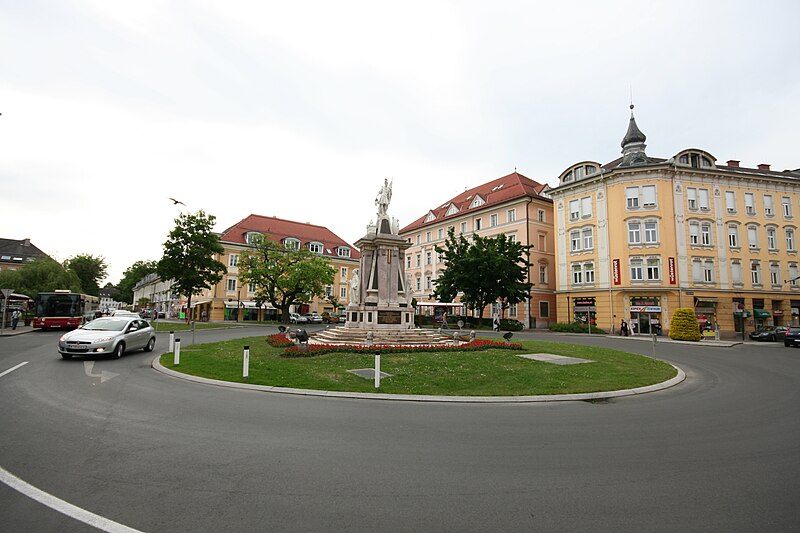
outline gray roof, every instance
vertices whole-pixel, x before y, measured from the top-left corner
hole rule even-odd
[[[37,247],[30,242],[30,239],[24,239],[20,240],[0,238],[0,263],[23,264],[41,258],[49,258],[49,256],[43,252]]]

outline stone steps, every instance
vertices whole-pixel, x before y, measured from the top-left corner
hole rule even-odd
[[[389,330],[373,330],[373,337],[372,344],[396,344],[419,345],[433,344],[440,345],[450,345],[453,341],[452,335],[440,335],[436,331],[420,329]],[[368,330],[340,326],[335,328],[330,328],[320,332],[310,335],[310,342],[324,344],[368,345],[367,336]]]

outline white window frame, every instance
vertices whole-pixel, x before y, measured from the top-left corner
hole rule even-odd
[[[763,195],[764,212],[765,216],[771,217],[775,215],[774,209],[774,205],[773,196],[768,194]]]
[[[739,229],[739,224],[728,224],[728,242],[729,248],[740,248]]]
[[[583,229],[581,233],[582,235],[582,248],[585,252],[585,250],[594,250],[593,241],[593,227],[589,227]]]
[[[756,214],[755,197],[755,193],[744,193],[745,209],[745,214],[752,216]]]
[[[659,240],[658,222],[654,220],[646,220],[643,225],[644,231],[644,244],[657,244]],[[652,227],[648,227],[649,224]]]
[[[749,249],[759,249],[758,240],[758,230],[757,226],[752,225],[748,225],[747,227],[748,241],[748,245]]]
[[[771,226],[766,228],[767,246],[769,250],[777,250],[776,228]]]
[[[710,222],[700,222],[700,242],[702,246],[712,246],[712,226]]]
[[[644,262],[642,258],[635,257],[637,258],[631,258],[629,263],[630,269],[629,267],[630,277],[631,281],[644,281]]]
[[[645,208],[651,208],[657,206],[657,202],[656,185],[645,185],[641,187],[642,193],[642,206]]]
[[[761,264],[757,261],[752,261],[750,269],[751,275],[751,283],[754,285],[761,285]]]
[[[581,251],[581,242],[582,244],[581,235],[581,231],[577,229],[570,232],[571,251],[576,252]]]
[[[793,228],[785,228],[785,234],[786,250],[792,252],[797,251],[795,243],[795,232]]]
[[[657,281],[661,280],[661,257],[648,257],[645,261],[645,273],[647,281]]]
[[[641,233],[642,227],[642,221],[629,221],[627,225],[628,225],[628,244],[638,245],[642,243],[642,237]]]
[[[229,257],[229,262],[228,266],[231,267],[236,267],[238,266],[239,256],[238,254],[230,254]]]
[[[734,285],[739,285],[743,284],[743,270],[742,263],[737,260],[731,262],[731,280]]]
[[[735,191],[725,191],[726,209],[728,214],[735,214],[737,211],[736,206],[736,202]]]
[[[783,196],[782,199],[782,204],[783,214],[785,218],[792,218],[792,213],[791,198]]]
[[[629,209],[638,209],[640,205],[639,198],[639,187],[626,187],[625,191],[626,195],[626,207]]]
[[[516,220],[516,209],[510,209],[508,210],[507,211],[507,221],[508,223],[515,222]],[[540,213],[543,211],[539,209]]]

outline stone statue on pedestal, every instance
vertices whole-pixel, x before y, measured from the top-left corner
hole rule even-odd
[[[384,183],[379,192],[375,200],[375,203],[378,207],[378,217],[386,217],[388,208],[392,195],[392,182],[390,182],[385,177]]]

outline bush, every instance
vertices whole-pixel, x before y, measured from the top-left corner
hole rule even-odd
[[[701,336],[694,309],[690,308],[677,308],[672,316],[669,333],[669,337],[674,340],[697,341],[701,341]]]
[[[338,345],[308,344],[304,351],[293,345],[287,348],[280,356],[284,357],[311,357],[331,353],[343,353],[374,354],[377,350],[382,354],[394,354],[428,352],[473,352],[493,349],[514,350],[523,350],[522,344],[516,343],[508,343],[482,339],[476,339],[460,346],[444,345],[417,345],[413,346],[393,345],[375,345],[371,346],[359,345]]]
[[[549,330],[556,332],[582,333],[601,334],[606,335],[606,331],[595,326],[591,326],[591,332],[588,325],[576,323],[557,323],[550,325]]]
[[[523,323],[517,320],[513,319],[500,319],[500,330],[507,331],[521,331],[523,328]]]

